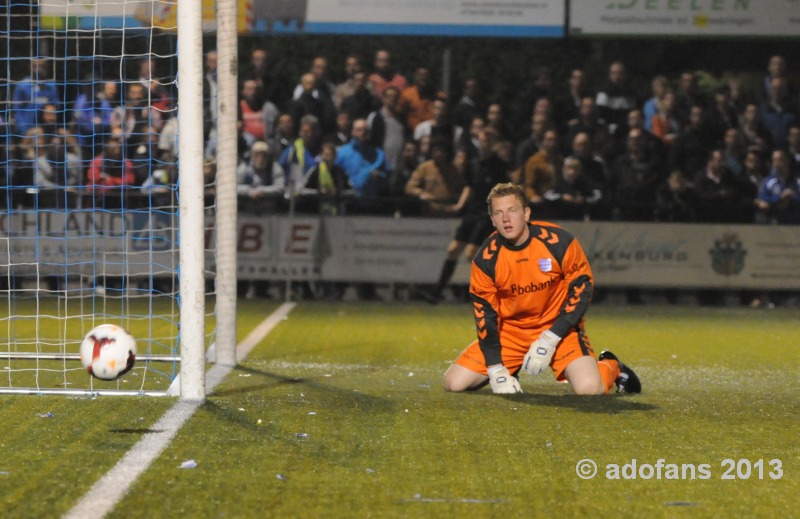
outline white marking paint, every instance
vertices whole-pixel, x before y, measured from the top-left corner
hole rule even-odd
[[[133,446],[117,464],[102,477],[64,517],[66,519],[100,519],[110,512],[127,493],[137,479],[167,447],[180,428],[194,413],[202,403],[201,401],[187,401],[179,400],[150,428],[154,431],[144,435],[140,441]],[[237,347],[237,361],[243,360],[258,343],[280,322],[294,309],[295,303],[285,303],[257,326]],[[210,394],[213,390],[232,370],[232,366],[214,365],[206,375],[206,393]]]

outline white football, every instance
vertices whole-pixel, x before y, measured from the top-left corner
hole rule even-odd
[[[102,324],[89,331],[80,346],[80,358],[83,365],[90,374],[99,379],[109,381],[117,379],[132,369],[135,363],[136,349],[136,343],[132,336],[120,326],[109,324]]]

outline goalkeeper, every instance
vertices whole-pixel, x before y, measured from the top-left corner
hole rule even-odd
[[[578,241],[561,227],[545,222],[530,222],[530,210],[523,190],[510,182],[495,185],[487,199],[491,220],[497,232],[488,237],[476,254],[471,267],[470,291],[477,328],[478,339],[465,349],[445,373],[444,386],[447,391],[475,390],[489,383],[494,393],[522,393],[516,374],[521,370],[536,376],[551,367],[558,381],[568,381],[577,395],[606,394],[615,386],[618,392],[639,393],[642,385],[634,372],[619,361],[613,353],[605,351],[596,358],[584,329],[584,315],[591,299],[593,279],[589,263]]]

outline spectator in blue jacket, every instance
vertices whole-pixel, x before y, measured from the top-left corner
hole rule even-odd
[[[772,152],[772,165],[769,175],[762,181],[759,191],[757,204],[760,209],[767,212],[778,224],[800,224],[800,178],[792,168],[787,152],[781,148]]]
[[[47,104],[51,103],[61,108],[61,101],[56,83],[50,78],[47,70],[48,60],[43,58],[32,58],[31,63],[31,74],[19,82],[14,89],[10,106],[15,129],[15,134],[20,137],[25,135],[30,129],[37,126],[41,109]]]
[[[388,176],[386,170],[385,155],[382,149],[371,144],[368,139],[367,120],[358,118],[353,124],[350,142],[340,147],[337,154],[336,164],[345,170],[358,197],[364,199],[374,199],[386,193],[388,186]]]

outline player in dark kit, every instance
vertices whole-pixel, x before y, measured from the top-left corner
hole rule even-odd
[[[444,290],[450,282],[457,265],[458,258],[463,254],[470,261],[478,248],[492,231],[492,221],[486,214],[485,201],[492,188],[499,183],[507,182],[510,165],[495,152],[498,135],[492,128],[480,130],[478,138],[478,155],[469,162],[466,169],[467,179],[466,194],[461,196],[465,198],[462,219],[454,234],[453,239],[448,246],[446,259],[442,266],[438,282],[432,293],[422,293],[423,297],[430,303],[435,304],[442,300]]]
[[[584,395],[606,394],[615,384],[618,392],[640,393],[642,385],[634,372],[609,352],[603,352],[596,358],[584,329],[584,316],[592,296],[593,280],[591,268],[579,243],[569,232],[554,224],[530,220],[530,212],[523,189],[513,184],[496,184],[487,198],[492,222],[497,231],[486,240],[476,254],[471,267],[470,291],[477,328],[478,339],[465,349],[443,376],[445,389],[449,391],[475,390],[489,383],[494,393],[518,393],[522,391],[516,376],[521,368],[532,375],[538,375],[550,366],[559,381],[568,380],[576,394]]]

